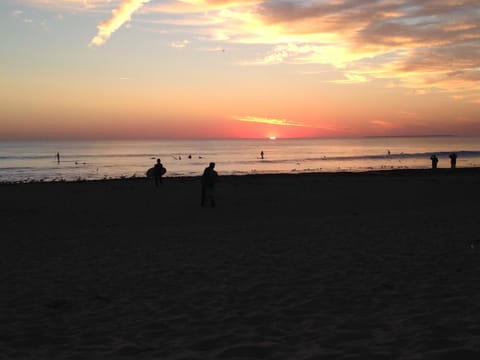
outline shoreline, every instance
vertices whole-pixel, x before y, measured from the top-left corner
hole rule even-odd
[[[361,176],[384,175],[388,176],[393,175],[400,175],[404,176],[411,175],[429,175],[466,174],[475,175],[480,174],[480,167],[464,167],[455,169],[447,168],[441,168],[433,169],[429,168],[413,169],[386,169],[359,171],[313,172],[300,172],[278,173],[253,173],[238,175],[223,175],[219,172],[219,176],[223,178],[261,177],[306,176]],[[57,179],[44,181],[40,180],[8,181],[0,181],[0,186],[7,185],[33,184],[44,183],[48,184],[63,183],[107,182],[114,181],[149,181],[154,179],[145,176],[133,176],[129,177],[109,178],[98,179],[56,180]],[[165,176],[162,178],[166,180],[185,179],[195,179],[200,178],[200,174],[197,176]]]

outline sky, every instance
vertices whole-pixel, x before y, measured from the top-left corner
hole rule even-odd
[[[284,0],[277,1],[243,0],[1,0],[0,8],[0,140],[51,139],[205,138],[330,137],[428,135],[480,135],[480,2],[476,0]]]

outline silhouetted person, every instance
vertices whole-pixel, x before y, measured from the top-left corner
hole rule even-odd
[[[201,196],[201,206],[204,206],[207,201],[210,201],[211,206],[215,208],[215,186],[217,179],[218,173],[214,170],[215,166],[215,163],[211,162],[207,168],[206,167],[201,178],[202,191]]]
[[[448,156],[450,157],[451,168],[454,169],[456,168],[456,163],[457,157],[456,153],[452,153]]]
[[[432,162],[432,169],[437,169],[438,161],[439,161],[436,155],[434,153],[430,158]]]
[[[263,149],[260,154],[262,161],[264,158],[264,154]]]
[[[59,152],[57,152],[56,156],[57,160],[58,165],[60,162],[60,156]]]
[[[159,185],[159,184],[163,184],[162,176],[166,173],[166,169],[163,166],[160,160],[161,159],[157,159],[155,166],[154,164],[154,169],[153,174],[154,172],[154,178],[156,187],[160,186]]]

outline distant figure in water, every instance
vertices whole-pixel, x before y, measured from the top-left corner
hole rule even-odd
[[[215,185],[217,180],[218,174],[214,169],[216,164],[212,161],[207,168],[206,167],[201,178],[201,184],[202,188],[201,195],[201,206],[205,206],[205,205],[208,200],[213,208],[216,204],[215,201]]]
[[[191,159],[192,157],[192,155],[190,153],[188,156],[188,159]]]
[[[457,157],[456,153],[452,153],[448,156],[450,157],[451,168],[454,169],[456,168],[456,163]]]
[[[60,162],[60,155],[58,151],[56,155],[57,160],[57,164],[61,163]]]
[[[154,174],[155,186],[157,187],[160,185],[158,184],[163,184],[162,176],[166,173],[166,168],[164,168],[162,163],[161,163],[160,159],[157,159],[156,163],[154,166]]]
[[[387,155],[390,156],[391,154],[390,150],[387,150]]]
[[[260,154],[262,161],[264,158],[264,154],[263,149]]]
[[[439,161],[436,155],[434,153],[430,158],[432,162],[432,169],[437,169],[438,161]]]

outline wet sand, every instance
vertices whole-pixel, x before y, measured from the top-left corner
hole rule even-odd
[[[0,184],[1,239],[0,244],[0,359],[476,359],[480,358],[480,169],[437,170],[408,170],[350,174],[269,175],[220,177],[217,189],[217,208],[200,207],[200,178],[166,178],[163,187],[156,189],[152,181],[137,179],[61,183]]]

